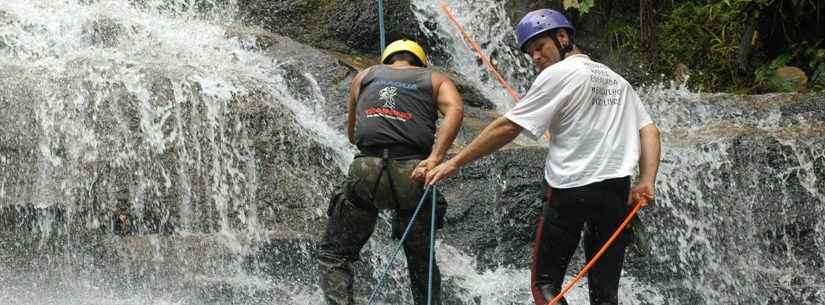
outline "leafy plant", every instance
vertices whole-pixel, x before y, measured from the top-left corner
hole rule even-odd
[[[670,68],[682,63],[697,71],[701,71],[701,74],[691,76],[692,86],[708,90],[723,88],[737,87],[741,83],[737,75],[736,58],[740,36],[743,30],[746,17],[744,10],[744,6],[753,1],[743,0],[729,0],[710,4],[700,4],[693,2],[683,2],[675,5],[660,25],[660,55],[661,67]],[[671,71],[660,71],[665,74]]]
[[[639,38],[639,31],[638,26],[635,20],[628,20],[620,18],[612,18],[608,21],[607,28],[607,33],[608,45],[610,48],[610,53],[614,56],[626,56],[640,53]]]
[[[791,53],[784,53],[769,63],[765,65],[758,67],[755,74],[755,84],[757,89],[761,89],[761,91],[792,91],[793,85],[776,75],[775,72],[778,68],[785,66],[790,62],[794,55]]]
[[[580,6],[579,11],[580,11],[580,15],[584,15],[588,13],[590,10],[595,4],[595,0],[583,0],[580,2]]]
[[[565,9],[576,8],[579,12],[580,16],[586,15],[595,4],[595,0],[564,0],[563,5]]]
[[[776,76],[776,70],[785,66],[796,66],[809,73],[805,73],[810,76],[807,85],[810,90],[817,91],[825,90],[825,48],[819,47],[825,44],[825,40],[821,40],[814,43],[803,42],[791,45],[787,50],[770,62],[757,68],[754,82],[756,90],[768,92],[773,91],[791,91],[796,89],[797,85],[793,83]]]
[[[776,70],[784,66],[795,66],[805,71],[809,79],[806,90],[825,91],[825,40],[812,32],[810,26],[821,27],[822,11],[825,6],[814,0],[725,0],[715,1],[675,0],[660,8],[656,17],[656,53],[652,56],[640,46],[639,15],[623,14],[610,16],[604,38],[607,40],[611,55],[626,58],[631,62],[640,62],[646,65],[646,74],[673,77],[678,67],[688,67],[692,72],[687,86],[713,92],[720,91],[742,93],[794,90],[799,90],[799,86],[789,86],[776,76]],[[564,0],[565,8],[576,8],[581,16],[587,14],[596,6],[596,0]],[[740,51],[746,31],[751,29],[754,23],[757,32],[748,51],[747,61],[737,61],[747,54]],[[765,22],[771,22],[771,32],[764,32]]]

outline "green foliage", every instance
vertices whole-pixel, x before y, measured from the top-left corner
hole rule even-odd
[[[794,56],[790,53],[784,53],[769,63],[765,65],[758,67],[756,71],[755,84],[758,91],[772,91],[783,92],[792,91],[799,86],[795,84],[783,79],[775,74],[776,70],[787,65]]]
[[[612,18],[608,22],[606,35],[607,37],[611,55],[618,57],[627,57],[629,54],[635,56],[640,53],[640,47],[638,38],[640,34],[639,33],[638,22],[632,19]]]
[[[812,72],[809,82],[811,90],[816,91],[825,91],[825,40],[821,40],[817,43],[818,47],[802,48],[802,56],[804,57],[799,60],[802,62],[808,62],[807,66]]]
[[[742,0],[729,0],[710,4],[699,4],[692,2],[685,2],[675,5],[670,13],[659,25],[659,40],[660,56],[659,60],[662,64],[656,66],[671,68],[680,63],[685,64],[693,70],[698,72],[691,76],[691,85],[706,90],[712,90],[720,88],[735,88],[741,85],[736,73],[737,69],[736,60],[740,36],[744,28],[744,24],[747,17],[744,8],[747,4],[754,1]],[[671,71],[659,71],[665,73]]]
[[[825,62],[820,62],[814,72],[811,78],[811,89],[814,91],[825,91]],[[819,53],[823,57],[825,57],[825,50],[820,49]]]
[[[578,12],[580,17],[586,15],[595,4],[595,0],[564,0],[563,3],[564,9],[575,8]]]
[[[782,1],[778,0],[728,0],[714,1],[676,0],[658,12],[656,40],[657,48],[655,56],[648,56],[649,52],[640,48],[638,15],[610,16],[607,26],[606,37],[612,55],[627,58],[632,62],[645,62],[650,75],[662,75],[673,78],[676,66],[685,65],[691,70],[689,82],[690,87],[713,92],[721,91],[743,93],[752,93],[797,90],[825,91],[825,40],[811,41],[810,34],[805,38],[804,32],[810,33],[809,22],[801,21],[800,16],[806,16],[810,22],[810,11],[819,12],[825,6],[809,0]],[[750,18],[769,12],[782,17],[770,21],[775,23],[776,35],[784,35],[784,41],[774,39],[770,48],[760,44],[760,36],[755,37],[750,64],[757,68],[748,72],[749,67],[740,67],[737,58],[747,24]],[[794,66],[802,69],[809,78],[805,88],[800,88],[799,84],[775,76],[777,69],[786,66]],[[595,0],[570,0],[577,2],[579,15],[585,15],[596,6]],[[778,47],[782,49],[776,56]],[[768,33],[756,33],[763,36]],[[797,36],[788,36],[793,32]]]
[[[588,13],[590,10],[595,4],[595,0],[581,0],[580,3],[579,11],[580,15],[584,15]]]
[[[786,91],[794,91],[798,90],[799,85],[794,82],[782,79],[776,75],[776,70],[785,66],[796,66],[804,70],[811,71],[807,87],[814,91],[821,91],[825,90],[825,48],[821,48],[825,44],[825,40],[821,40],[813,43],[804,42],[792,45],[789,49],[768,63],[758,67],[756,71],[754,91],[763,92]]]

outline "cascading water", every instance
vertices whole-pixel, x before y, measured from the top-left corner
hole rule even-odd
[[[274,59],[258,51],[255,38],[233,32],[234,3],[223,1],[45,1],[11,0],[0,3],[0,180],[0,304],[212,304],[243,303],[298,303],[302,295],[313,295],[317,289],[295,289],[304,285],[258,277],[254,271],[268,266],[254,258],[262,252],[276,261],[285,255],[282,248],[291,247],[309,257],[301,232],[320,222],[321,209],[353,153],[343,137],[315,114],[316,105],[326,101],[312,89],[297,91],[289,86],[295,76],[288,58]]]
[[[825,101],[822,96],[769,95],[746,98],[726,95],[698,95],[676,96],[660,91],[646,96],[651,112],[660,117],[659,124],[665,133],[663,144],[665,157],[660,172],[658,205],[645,217],[652,225],[655,262],[639,271],[648,269],[660,292],[673,304],[823,304],[825,300],[825,263],[823,259],[825,200],[825,170],[824,137]]]
[[[491,60],[508,83],[520,94],[525,94],[535,71],[528,58],[521,53],[516,46],[516,38],[505,10],[505,1],[472,1],[446,0],[442,2],[448,5],[464,28],[478,43],[482,50]],[[505,111],[511,108],[514,102],[504,89],[482,64],[471,48],[466,45],[461,35],[449,21],[448,17],[443,13],[437,1],[413,0],[412,5],[421,30],[430,41],[434,42],[431,52],[435,63],[460,73],[468,79],[476,83],[481,90],[496,104],[498,111]]]
[[[181,0],[147,1],[84,0],[48,1],[6,0],[0,4],[0,304],[320,304],[312,253],[323,224],[327,198],[341,178],[353,152],[340,131],[340,101],[328,101],[330,86],[304,66],[310,48],[292,49],[285,39],[268,48],[283,56],[269,55],[255,31],[234,24],[235,1]],[[629,253],[620,293],[623,304],[825,304],[825,197],[824,97],[779,95],[752,97],[695,94],[681,90],[650,89],[642,95],[663,133],[664,159],[660,171],[657,203],[643,211],[652,250],[648,258]],[[526,150],[487,158],[465,170],[468,181],[456,180],[442,186],[452,205],[438,247],[447,304],[531,304],[526,263],[537,208],[538,166],[545,150],[529,146]],[[518,92],[524,93],[534,73],[527,58],[516,52],[510,24],[501,2],[448,0],[448,4]],[[469,78],[504,111],[512,105],[507,95],[482,66],[432,1],[415,0],[412,7],[434,50],[436,62]],[[384,218],[358,264],[357,296],[363,303],[394,247]],[[402,261],[394,267],[378,304],[411,303]],[[587,303],[586,285],[578,285],[567,299],[573,304]],[[494,211],[488,217],[470,218],[485,208]],[[581,256],[569,272],[577,272]],[[493,204],[512,199],[509,206]]]

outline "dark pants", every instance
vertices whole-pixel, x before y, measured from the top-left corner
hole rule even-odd
[[[627,202],[631,182],[629,177],[601,181],[584,186],[566,189],[547,188],[545,194],[546,204],[543,211],[543,217],[538,226],[533,252],[533,266],[531,266],[531,286],[536,304],[543,305],[550,301],[561,291],[565,273],[580,239],[582,229],[584,229],[584,248],[587,261],[591,259],[619,226],[630,211]],[[590,305],[618,304],[618,287],[626,246],[633,236],[628,229],[614,242],[589,272],[588,278]],[[566,305],[567,301],[563,299],[558,303]]]
[[[374,231],[379,209],[388,209],[397,205],[400,208],[394,208],[393,236],[399,239],[410,222],[413,212],[423,193],[422,184],[412,181],[408,177],[419,160],[391,161],[391,173],[397,194],[392,195],[386,172],[382,175],[375,172],[382,170],[382,160],[378,158],[357,158],[350,169],[347,185],[331,200],[328,212],[329,220],[320,248],[319,258],[320,282],[327,303],[331,305],[353,305],[353,276],[352,263],[359,259],[359,253]],[[429,194],[410,231],[403,243],[411,284],[411,290],[416,305],[427,304],[430,232],[432,199]],[[433,304],[441,304],[440,272],[434,260],[433,273]],[[446,202],[439,193],[437,197],[437,226],[440,227],[446,207]],[[401,201],[396,203],[394,197]],[[370,288],[375,283],[369,283]]]

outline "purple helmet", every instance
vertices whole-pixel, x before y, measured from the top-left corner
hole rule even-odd
[[[526,52],[525,47],[526,43],[532,38],[547,31],[560,28],[566,28],[571,31],[571,36],[575,36],[575,30],[568,20],[564,15],[557,11],[549,9],[538,9],[540,10],[531,11],[522,18],[516,29],[519,48],[524,52]]]

